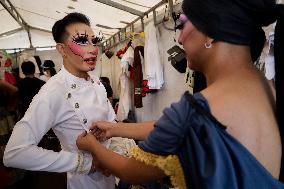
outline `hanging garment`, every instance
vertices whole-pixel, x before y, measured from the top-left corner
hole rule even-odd
[[[125,54],[123,56],[121,60],[121,65],[122,71],[120,77],[120,91],[119,104],[117,112],[117,119],[120,121],[127,119],[128,115],[129,112],[132,106],[131,102],[132,100],[130,86],[130,82],[129,73],[128,69],[130,65],[133,65],[134,59],[134,51],[132,47],[129,47]]]
[[[141,91],[142,93],[142,85],[143,77],[141,60],[140,53],[141,53],[144,58],[144,47],[142,46],[137,46],[134,50],[134,58],[133,69],[131,73],[130,78],[133,78],[134,84],[134,105],[136,108],[140,108],[143,107],[142,98]]]
[[[161,89],[164,83],[163,71],[163,67],[159,50],[159,44],[158,46],[159,36],[159,32],[157,31],[153,21],[150,22],[150,23],[145,26],[145,47],[144,45],[145,51],[145,61],[144,59],[145,65],[145,72],[146,78],[144,78],[148,80],[149,89]]]

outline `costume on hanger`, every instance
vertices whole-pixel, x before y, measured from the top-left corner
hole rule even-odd
[[[131,47],[129,47],[123,56],[121,60],[121,65],[122,71],[120,77],[120,91],[119,104],[117,112],[117,119],[120,121],[127,119],[128,115],[129,112],[132,106],[132,100],[130,86],[130,74],[128,70],[129,66],[132,65],[133,65],[134,59],[134,49]]]
[[[60,72],[54,76],[45,84],[34,98],[32,103],[25,115],[16,125],[10,140],[14,143],[8,143],[5,152],[4,163],[8,166],[14,166],[21,167],[28,170],[36,170],[54,172],[67,172],[67,189],[114,189],[115,185],[115,180],[113,176],[105,177],[101,172],[89,173],[92,163],[92,158],[91,154],[87,152],[79,151],[76,145],[77,136],[84,131],[88,131],[93,122],[101,120],[110,121],[115,121],[115,114],[112,107],[107,98],[105,89],[97,76],[91,75],[89,80],[76,77],[68,72],[63,66]],[[52,129],[60,141],[62,150],[59,152],[55,152],[36,147],[40,140],[49,129]],[[106,147],[119,153],[125,155],[126,151],[121,144],[119,138],[113,138],[103,143]],[[37,161],[32,160],[37,159]]]
[[[134,50],[134,59],[133,66],[131,69],[130,74],[130,78],[133,80],[134,84],[134,105],[136,108],[140,108],[143,107],[142,98],[142,86],[143,76],[141,60],[140,54],[141,52],[141,56],[144,57],[144,47],[142,46],[136,46]]]
[[[145,70],[146,80],[147,78],[148,82],[149,89],[161,89],[164,83],[163,71],[163,67],[159,49],[158,40],[159,42],[159,33],[156,28],[154,24],[154,21],[151,21],[150,23],[145,26],[145,44],[144,48],[145,52],[145,61],[144,59]]]

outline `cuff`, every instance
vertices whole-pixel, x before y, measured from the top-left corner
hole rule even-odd
[[[131,149],[131,157],[148,165],[154,166],[159,168],[164,171],[165,174],[170,177],[171,182],[173,186],[178,188],[181,189],[186,189],[186,184],[184,174],[179,160],[177,156],[175,155],[161,156],[149,153],[142,150],[138,147],[134,147],[136,148]]]
[[[79,174],[88,174],[91,169],[92,165],[92,161],[93,159],[91,154],[87,153],[79,152],[77,156],[77,162],[76,167],[74,173]]]

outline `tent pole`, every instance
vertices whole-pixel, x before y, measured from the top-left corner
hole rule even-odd
[[[129,7],[123,5],[110,0],[94,0],[96,1],[109,6],[125,11],[134,15],[141,16],[143,16],[144,13],[139,11],[135,9],[133,9]]]

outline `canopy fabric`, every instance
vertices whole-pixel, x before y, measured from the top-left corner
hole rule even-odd
[[[32,47],[55,46],[51,33],[51,29],[56,20],[63,18],[67,14],[73,12],[79,12],[88,16],[91,22],[91,26],[96,34],[102,33],[106,39],[119,31],[120,29],[125,27],[139,17],[139,15],[135,15],[120,9],[106,4],[111,4],[121,5],[124,8],[128,8],[137,12],[145,13],[162,0],[145,0],[141,1],[137,0],[113,0],[109,1],[105,0],[99,2],[94,0],[42,0],[38,1],[30,0],[0,0],[0,2],[6,4],[10,7],[10,2],[18,13],[31,29],[30,31],[31,35]],[[27,32],[21,26],[0,3],[0,20],[1,25],[0,30],[0,49],[29,48],[30,44]],[[106,2],[105,4],[100,2]]]

